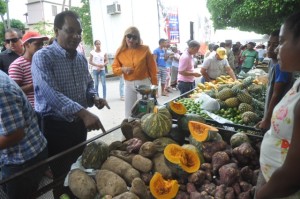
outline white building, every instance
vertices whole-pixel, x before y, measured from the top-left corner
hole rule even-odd
[[[63,0],[28,0],[27,7],[27,11],[28,15],[27,16],[27,24],[30,30],[31,29],[37,24],[40,23],[49,24],[44,27],[53,29],[53,25],[54,19],[56,14],[61,13],[62,9]],[[69,8],[68,4],[66,5],[65,5],[63,10],[68,10]]]

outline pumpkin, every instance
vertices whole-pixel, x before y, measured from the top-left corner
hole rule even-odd
[[[217,136],[218,130],[218,129],[212,126],[199,122],[193,121],[189,121],[188,125],[190,132],[190,133],[195,140],[199,142],[202,142],[206,141],[215,140],[218,135]]]
[[[153,176],[150,181],[150,191],[153,196],[158,199],[170,199],[175,197],[176,196],[179,189],[179,186],[177,180],[165,180],[160,173],[156,172]]]
[[[198,151],[194,150],[192,150],[189,148],[184,148],[176,144],[170,144],[168,145],[167,145],[164,151],[164,155],[167,162],[167,165],[170,165],[171,170],[177,175],[180,177],[182,173],[183,174],[181,170],[183,170],[183,172],[189,173],[193,173],[199,170],[200,166],[200,160]]]
[[[200,115],[196,114],[189,113],[179,118],[178,119],[177,123],[179,128],[183,131],[184,134],[185,132],[185,136],[188,137],[189,135],[189,130],[188,125],[189,121],[194,121],[205,122],[205,118],[204,120]]]
[[[195,152],[195,154],[196,152],[200,160],[200,165],[205,162],[204,159],[203,155],[201,150],[200,150],[195,146],[191,144],[186,144],[182,145],[182,148],[187,149],[188,149]]]
[[[187,110],[183,103],[182,103],[178,101],[170,101],[167,105],[167,107],[170,112],[172,116],[172,117],[176,119],[185,114],[186,114]]]
[[[100,169],[101,166],[104,161],[108,158],[109,154],[109,146],[105,143],[101,141],[95,141],[86,146],[82,154],[82,164],[86,169],[90,168],[95,169]]]
[[[166,107],[164,106],[160,107],[156,106],[153,111],[154,112],[145,114],[141,119],[141,123],[142,129],[149,137],[153,138],[157,138],[162,137],[168,135],[171,129],[172,125],[172,118],[170,113]]]

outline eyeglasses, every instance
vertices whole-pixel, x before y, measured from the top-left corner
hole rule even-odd
[[[15,43],[19,41],[19,38],[13,38],[11,39],[5,39],[5,41],[8,45],[10,42]]]
[[[139,38],[135,35],[131,34],[128,34],[125,36],[129,39],[137,40]]]

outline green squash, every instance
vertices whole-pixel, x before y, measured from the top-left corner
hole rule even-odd
[[[105,143],[101,141],[94,141],[85,147],[85,148],[82,155],[82,165],[87,169],[91,168],[94,169],[100,169],[100,168],[104,161],[108,158],[109,154],[109,146]]]
[[[149,113],[145,115],[141,118],[141,125],[142,129],[149,137],[153,138],[157,138],[161,137],[166,136],[168,135],[171,129],[172,125],[172,117],[170,113],[166,107],[162,106],[163,107],[155,107],[153,113]]]
[[[178,119],[177,124],[178,122],[178,127],[184,132],[186,137],[190,136],[189,135],[189,130],[188,125],[189,121],[196,121],[204,123],[205,121],[205,119],[199,115],[197,114],[188,113],[183,116],[179,118]]]

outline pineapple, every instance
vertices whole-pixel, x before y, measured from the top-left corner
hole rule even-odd
[[[238,106],[238,110],[242,113],[249,111],[253,112],[254,110],[252,106],[246,103],[240,103],[239,108]]]
[[[228,88],[224,88],[224,89],[217,93],[216,97],[221,100],[223,100],[223,101],[227,99],[235,96],[235,95],[232,90]]]
[[[238,99],[234,97],[230,98],[229,98],[225,100],[225,102],[226,106],[231,108],[239,106],[239,102],[240,103]]]
[[[240,91],[237,95],[237,97],[240,101],[245,103],[250,104],[252,103],[252,98],[248,93],[244,91]]]

